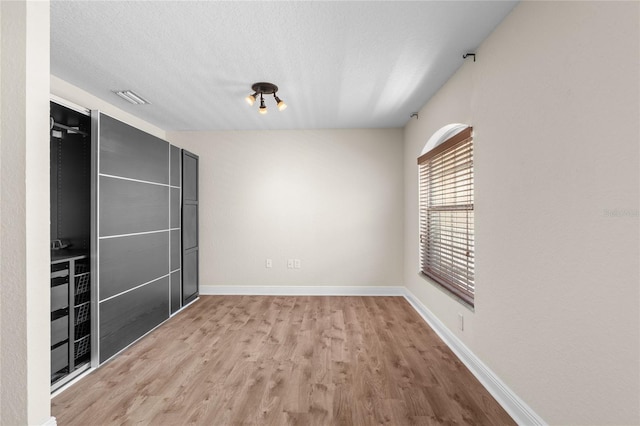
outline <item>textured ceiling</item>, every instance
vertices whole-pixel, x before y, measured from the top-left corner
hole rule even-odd
[[[473,52],[514,6],[516,2],[396,1],[319,2],[299,1],[282,2],[86,1],[52,1],[51,6],[51,73],[165,130],[217,130],[402,127],[461,65],[464,52]],[[270,113],[263,116],[257,113],[258,104],[251,107],[244,101],[253,82],[266,81],[279,85],[278,94],[290,107],[278,113],[272,95],[265,100]],[[150,101],[151,105],[133,106],[111,92],[129,88]]]

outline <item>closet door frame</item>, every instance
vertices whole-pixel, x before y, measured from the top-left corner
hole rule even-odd
[[[94,118],[93,111],[89,109],[52,94],[49,95],[49,102],[58,106],[72,111],[89,119],[90,125],[90,134],[88,147],[89,151],[89,186],[89,238],[88,257],[90,261],[90,268],[88,278],[91,297],[90,301],[90,339],[91,343],[90,350],[91,354],[89,362],[78,367],[74,366],[75,346],[74,338],[75,321],[74,300],[75,302],[76,275],[75,266],[77,259],[68,260],[69,265],[70,277],[68,285],[69,310],[68,317],[68,341],[69,372],[50,387],[53,392],[67,385],[76,378],[85,374],[88,370],[98,365],[94,361],[94,346],[93,341],[96,337],[96,323],[93,318],[95,311],[93,299],[96,291],[96,276],[93,271],[94,263],[96,234],[95,229],[95,205],[96,189],[95,185],[96,155],[96,140],[94,136]]]
[[[98,366],[98,359],[97,350],[98,346],[97,325],[97,236],[97,182],[98,156],[97,149],[98,145],[99,115],[99,111],[89,109],[52,94],[51,93],[49,100],[61,106],[72,110],[86,116],[90,117],[91,126],[90,145],[90,236],[89,253],[90,265],[89,286],[91,294],[90,299],[90,317],[91,325],[90,336],[91,344],[90,349],[91,353],[90,362],[90,368],[94,368]]]
[[[99,337],[98,333],[99,315],[98,279],[99,275],[98,248],[98,201],[99,193],[98,189],[99,181],[99,154],[98,150],[99,144],[100,118],[100,110],[90,110],[91,120],[91,210],[90,260],[91,280],[91,301],[90,305],[91,327],[91,368],[96,368],[100,365],[99,358]]]

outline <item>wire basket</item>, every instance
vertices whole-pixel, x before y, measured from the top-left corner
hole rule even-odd
[[[89,271],[89,267],[88,263],[84,262],[77,262],[75,265],[75,275],[79,275],[85,273]]]
[[[75,303],[77,306],[90,300],[90,273],[86,273],[75,277]]]
[[[86,321],[90,318],[90,303],[86,303],[75,307],[75,324],[73,325],[77,325],[82,323]]]
[[[88,292],[90,288],[90,273],[86,273],[81,275],[77,275],[75,278],[75,293],[78,294]]]
[[[90,334],[90,321],[86,321],[75,326],[75,336],[76,340],[86,336]]]
[[[90,349],[90,335],[88,335],[74,342],[74,358],[76,359],[80,358],[88,353]]]

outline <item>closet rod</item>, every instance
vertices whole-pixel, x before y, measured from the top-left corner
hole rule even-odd
[[[84,136],[88,136],[88,133],[73,127],[68,126],[58,123],[53,120],[51,120],[52,124],[51,128],[57,128],[61,129],[66,130],[69,132],[76,133],[80,134]]]

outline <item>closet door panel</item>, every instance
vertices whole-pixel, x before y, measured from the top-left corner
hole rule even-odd
[[[182,181],[183,197],[183,201],[198,201],[198,157],[185,151],[183,158],[183,183]]]
[[[100,240],[100,253],[99,268],[100,286],[99,293],[100,301],[165,275],[169,273],[168,255],[169,249],[169,231],[162,232],[105,239]]]
[[[174,229],[176,228],[180,228],[180,205],[181,201],[180,196],[180,188],[170,188],[170,228]]]
[[[169,291],[169,276],[163,278],[131,291],[116,297],[100,303],[100,362],[102,363],[161,323],[169,317],[169,299],[167,295]]]
[[[183,290],[183,295],[184,303],[188,303],[197,297],[198,291],[198,249],[183,254],[183,284],[182,282]]]
[[[181,296],[180,292],[181,288],[181,275],[180,271],[175,271],[170,275],[171,283],[170,295],[171,299],[171,313],[173,313],[180,309],[181,305]]]
[[[102,363],[165,320],[182,306],[180,299],[182,295],[180,270],[181,260],[181,229],[180,185],[182,178],[182,151],[165,141],[100,113],[95,125],[100,136],[97,146],[99,169],[97,175],[98,190],[96,210],[98,281],[96,319],[100,333],[95,346]]]
[[[167,208],[169,201],[169,188],[165,186],[153,185],[132,181],[100,176],[100,206],[99,210],[100,230],[100,236],[108,236],[153,231],[167,229],[169,224],[169,213]]]
[[[184,225],[183,230],[183,238],[184,250],[188,250],[194,248],[198,246],[198,216],[198,205],[189,205],[185,204],[183,207],[183,221]]]
[[[101,113],[100,120],[100,173],[105,174],[126,177],[132,179],[169,184],[169,146],[168,142],[105,115]]]
[[[171,230],[171,254],[170,252],[171,259],[171,267],[170,265],[171,272],[181,268],[180,261],[180,230]]]
[[[175,146],[171,145],[170,150],[170,185],[178,187],[180,186],[181,174],[181,169],[180,171],[181,163],[181,153],[180,148]]]

